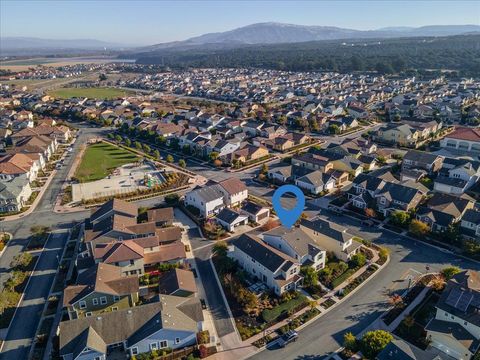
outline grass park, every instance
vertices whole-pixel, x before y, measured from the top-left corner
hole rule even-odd
[[[47,93],[55,98],[67,99],[72,98],[87,98],[104,99],[106,100],[120,98],[128,95],[130,92],[116,88],[108,87],[90,88],[86,88],[66,87],[52,90]]]
[[[85,150],[81,161],[75,173],[75,177],[78,181],[83,183],[102,179],[108,176],[116,168],[129,163],[135,162],[140,159],[138,156],[131,152],[104,142],[100,142],[98,143],[89,145]]]

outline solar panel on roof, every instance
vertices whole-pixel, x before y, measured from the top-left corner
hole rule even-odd
[[[445,301],[445,303],[453,307],[456,307],[456,305],[463,293],[463,291],[457,288],[453,288]]]
[[[473,294],[465,292],[464,292],[457,303],[456,308],[463,312],[466,312],[467,309],[470,304],[470,303],[473,298]]]

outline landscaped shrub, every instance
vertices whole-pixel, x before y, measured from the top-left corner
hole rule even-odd
[[[268,323],[272,322],[278,319],[282,315],[286,315],[297,310],[303,306],[307,304],[307,299],[303,294],[298,294],[298,296],[288,301],[282,303],[276,306],[271,309],[267,309],[263,310],[262,314],[262,318]]]

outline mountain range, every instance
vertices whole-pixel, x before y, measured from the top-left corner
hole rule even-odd
[[[224,32],[210,33],[190,38],[186,40],[162,43],[149,46],[137,47],[133,45],[118,44],[91,39],[59,40],[55,39],[43,39],[31,37],[0,37],[0,55],[52,54],[73,53],[96,51],[121,51],[133,54],[142,54],[165,50],[184,50],[193,48],[220,49],[232,48],[255,44],[270,44],[293,43],[326,40],[387,38],[416,37],[427,36],[431,37],[456,35],[480,32],[480,25],[437,25],[418,27],[390,27],[373,30],[359,30],[329,26],[309,26],[270,22],[252,24]]]
[[[201,45],[223,45],[227,47],[233,47],[237,45],[292,43],[325,40],[387,38],[411,37],[426,36],[448,36],[480,32],[480,25],[437,25],[418,27],[391,27],[374,30],[358,30],[328,26],[309,26],[270,22],[258,23],[223,32],[205,34],[182,41],[168,42],[135,49],[135,51],[146,52],[164,49],[178,49],[194,47]]]

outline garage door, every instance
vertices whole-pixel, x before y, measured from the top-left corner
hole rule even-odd
[[[258,220],[261,220],[266,218],[267,216],[268,218],[269,212],[264,212],[264,213],[259,215],[258,218]]]

